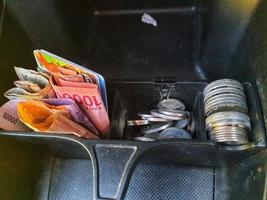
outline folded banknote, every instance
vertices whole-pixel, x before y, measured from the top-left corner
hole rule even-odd
[[[53,133],[64,134],[73,134],[77,136],[89,139],[96,139],[99,137],[94,134],[88,130],[72,120],[70,114],[67,109],[61,106],[53,106],[38,100],[25,100],[17,104],[17,110],[19,118],[22,122],[30,128],[37,132]]]

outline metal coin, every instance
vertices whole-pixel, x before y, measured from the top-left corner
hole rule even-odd
[[[222,95],[218,98],[214,98],[214,97],[209,99],[209,100],[205,102],[205,106],[211,106],[215,104],[223,103],[227,102],[231,102],[239,104],[242,106],[247,107],[247,104],[245,99],[241,99],[240,97],[234,97],[223,95]],[[215,97],[217,97],[216,95]]]
[[[140,126],[149,124],[149,121],[147,120],[128,120],[127,123],[128,126]]]
[[[206,114],[214,110],[217,110],[221,108],[228,108],[226,107],[232,108],[237,107],[246,112],[248,111],[248,107],[245,105],[239,104],[241,103],[236,102],[224,101],[226,102],[221,102],[214,104],[205,106],[205,114]]]
[[[221,133],[211,134],[212,133],[208,134],[212,137],[217,138],[226,138],[224,139],[228,138],[232,138],[245,139],[247,140],[248,138],[247,134],[230,133],[228,131],[227,136],[225,133]]]
[[[149,112],[145,112],[143,113],[139,113],[138,116],[140,116],[142,119],[147,120],[150,122],[165,122],[170,121],[170,120],[162,118],[159,118],[154,116]]]
[[[242,101],[246,102],[246,98],[243,96],[239,94],[231,93],[227,93],[223,94],[219,94],[215,96],[210,97],[210,98],[205,101],[204,100],[205,104],[209,104],[208,103],[213,101],[217,99],[226,98],[231,98],[240,99]]]
[[[171,139],[178,138],[187,139],[191,139],[191,137],[189,133],[183,129],[180,129],[175,127],[172,127],[168,128],[162,131],[159,135],[159,139]]]
[[[205,95],[209,92],[215,89],[223,87],[233,87],[237,88],[242,91],[244,90],[243,84],[238,81],[231,79],[219,79],[221,80],[217,80],[210,83],[204,88],[203,94]]]
[[[210,92],[205,95],[203,95],[204,97],[204,102],[205,102],[209,99],[218,95],[227,94],[236,94],[242,96],[244,98],[246,98],[245,93],[242,91],[238,89],[234,88],[219,88],[221,89],[217,89]]]
[[[230,129],[228,125],[227,127],[220,127],[220,130],[219,130],[215,128],[210,130],[209,133],[210,135],[219,136],[225,136],[225,137],[229,136],[248,137],[247,133],[248,133],[246,129],[239,127],[231,126],[231,127]]]
[[[231,131],[231,132],[235,131],[241,133],[247,133],[247,129],[241,128],[242,127],[230,126],[226,126],[222,127],[215,127],[210,131],[214,132],[227,131]]]
[[[232,79],[225,78],[227,79],[220,79],[210,82],[206,87],[206,88],[213,87],[219,84],[235,85],[242,86],[242,83],[236,80]]]
[[[239,133],[237,132],[229,131],[225,131],[217,132],[211,131],[210,130],[209,135],[213,135],[215,137],[235,137],[246,138],[248,137],[246,133],[246,132]]]
[[[216,141],[248,141],[248,138],[246,137],[230,136],[227,137],[223,136],[209,135],[211,136],[209,137]]]
[[[235,126],[248,129],[250,130],[251,128],[250,123],[249,123],[246,121],[239,119],[221,119],[223,120],[219,120],[215,122],[211,122],[206,124],[207,131],[208,130],[209,130],[215,127],[222,126]]]
[[[218,107],[227,106],[231,107],[236,106],[237,106],[244,109],[245,110],[249,109],[247,107],[247,105],[243,104],[241,104],[240,102],[230,101],[225,100],[227,101],[216,102],[212,104],[206,105],[205,108],[206,111],[211,110],[214,108]]]
[[[167,122],[172,120],[157,117],[154,117],[152,114],[152,117],[142,117],[142,119],[148,120],[150,122]]]
[[[159,109],[156,111],[165,115],[171,116],[180,117],[188,118],[190,115],[188,111],[175,110]]]
[[[236,144],[237,145],[246,144],[250,141],[243,139],[245,140],[235,139],[231,139],[225,138],[227,139],[223,138],[221,139],[215,138],[211,138],[212,141],[219,143],[223,143],[232,145]]]
[[[237,104],[243,107],[247,107],[247,105],[246,101],[239,98],[233,97],[222,97],[215,99],[211,101],[207,101],[205,104],[206,107],[211,106],[209,107],[219,104],[228,103],[232,103]]]
[[[239,89],[243,89],[243,87],[242,83],[236,80],[232,79],[217,79],[219,80],[214,80],[216,81],[211,82],[206,86],[206,90],[210,88],[219,87],[223,85],[224,87],[224,85],[229,86],[227,85],[239,87],[241,88]]]
[[[173,123],[171,122],[165,122],[167,123],[160,122],[162,123],[157,123],[151,124],[142,128],[141,131],[141,133],[146,134],[152,134],[163,130],[171,126],[172,126]]]
[[[234,132],[226,132],[216,133],[210,132],[209,135],[214,137],[217,138],[238,138],[242,139],[243,138],[247,139],[248,138],[247,134],[238,133]]]
[[[207,128],[216,127],[224,125],[239,125],[245,127],[249,129],[251,128],[250,119],[247,115],[239,112],[234,112],[228,111],[230,112],[220,112],[213,114],[206,118],[205,123],[206,121]]]
[[[183,120],[176,121],[174,126],[177,128],[181,128],[182,129],[188,126],[190,120],[188,119],[181,119]]]
[[[157,108],[161,109],[176,110],[185,110],[185,106],[183,102],[181,100],[173,98],[167,98],[162,100],[158,103]]]
[[[218,142],[227,141],[244,141],[248,142],[248,138],[242,137],[243,138],[239,137],[229,137],[231,136],[227,137],[219,137],[218,135],[218,137],[211,135],[210,138],[214,141]]]
[[[172,116],[168,115],[158,112],[158,110],[152,110],[151,113],[153,116],[160,118],[171,120],[177,121],[186,118],[182,116],[177,117],[179,116]]]
[[[249,112],[248,111],[248,110],[247,106],[241,105],[237,103],[233,102],[223,102],[225,103],[220,103],[210,106],[206,106],[205,109],[205,113],[206,115],[210,115],[210,113],[218,110],[225,110],[223,109],[228,110],[237,111],[241,111],[245,113]]]
[[[141,112],[137,114],[139,115],[138,116],[142,118],[142,119],[151,117],[155,117],[153,115],[152,116],[150,112]]]
[[[233,111],[246,114],[248,113],[248,110],[244,108],[239,106],[240,105],[230,104],[221,104],[223,105],[219,105],[215,107],[207,109],[205,109],[205,114],[207,117],[211,115],[215,114],[219,112],[225,112],[229,111],[227,112]]]

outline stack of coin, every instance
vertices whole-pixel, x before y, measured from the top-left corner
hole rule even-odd
[[[171,98],[167,98],[161,100],[158,104],[156,109],[154,109],[148,112],[143,112],[137,113],[140,119],[130,120],[126,121],[128,126],[141,126],[141,132],[142,136],[134,138],[137,140],[148,141],[152,141],[160,139],[183,138],[191,138],[194,131],[195,125],[194,119],[191,113],[185,110],[185,105],[178,99]],[[188,132],[190,130],[191,134]]]
[[[246,101],[246,97],[243,85],[238,81],[230,79],[223,79],[212,82],[206,86],[203,93],[204,99],[204,107],[206,118],[206,128],[209,134],[211,140],[215,142],[233,145],[237,145],[244,144],[248,143],[248,132],[251,128],[250,119],[247,114],[248,114],[248,109]]]

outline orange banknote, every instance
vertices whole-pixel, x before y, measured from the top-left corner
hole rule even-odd
[[[60,106],[55,106],[47,104],[41,101],[35,100],[26,100],[17,104],[17,109],[18,115],[21,121],[30,128],[37,132],[55,133],[66,134],[73,134],[77,136],[89,139],[96,139],[99,137],[94,134],[77,123],[72,120],[69,112],[65,109]]]

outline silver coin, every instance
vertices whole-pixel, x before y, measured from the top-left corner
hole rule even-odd
[[[137,114],[139,115],[138,116],[142,118],[142,119],[151,117],[155,117],[153,115],[152,116],[150,112],[141,112]]]
[[[209,91],[208,92],[203,94],[203,96],[208,97],[206,96],[217,94],[226,92],[227,93],[231,93],[244,94],[244,90],[241,90],[240,88],[233,86],[228,85],[230,86],[228,86],[224,85],[226,86],[216,87],[218,88],[213,88]]]
[[[207,131],[208,130],[209,130],[215,127],[224,126],[235,126],[248,129],[250,130],[251,128],[250,123],[247,122],[243,120],[237,119],[221,119],[223,120],[219,120],[215,122],[211,122],[206,124]]]
[[[224,140],[222,141],[248,141],[248,138],[246,137],[232,136],[227,137],[223,136],[220,136],[210,135],[210,138],[212,138],[212,140],[220,141]]]
[[[220,109],[222,110],[224,109],[229,110],[229,109],[234,111],[236,106],[237,110],[241,110],[245,112],[246,114],[248,111],[248,110],[247,106],[239,104],[240,103],[234,102],[225,102],[221,103],[223,102],[212,105],[206,106],[204,110],[205,110],[205,114],[207,115],[207,114]]]
[[[211,131],[210,130],[209,135],[213,135],[215,137],[235,137],[246,138],[248,137],[246,133],[247,132],[241,132],[243,133],[232,131],[225,131],[217,132]]]
[[[134,140],[142,141],[146,142],[155,141],[155,139],[144,137],[135,137]]]
[[[238,137],[218,137],[211,135],[210,137],[212,140],[218,142],[227,141],[231,142],[230,141],[232,142],[233,141],[244,141],[248,142],[248,138],[242,137],[244,138]]]
[[[127,123],[128,126],[140,126],[149,124],[149,121],[147,120],[142,120],[144,119],[140,120],[128,120]]]
[[[237,94],[235,95],[238,96],[242,97],[242,99],[246,99],[246,97],[244,93],[243,92],[235,93],[231,90],[232,91],[227,90],[223,90],[219,91],[216,90],[212,93],[208,93],[208,95],[206,96],[204,96],[204,102],[206,102],[211,99],[214,98],[218,97],[219,96],[227,95],[229,96],[233,94]]]
[[[234,87],[239,89],[243,91],[244,89],[243,85],[239,81],[231,79],[219,79],[221,80],[217,80],[210,83],[204,88],[203,94],[205,95],[209,92],[215,89],[223,87]]]
[[[150,122],[166,122],[171,120],[156,117],[154,116],[149,112],[142,112],[144,113],[139,113],[138,116],[140,116],[142,119],[147,120]]]
[[[247,140],[248,138],[248,137],[236,135],[231,135],[227,136],[223,135],[210,135],[211,138],[219,140]]]
[[[184,119],[184,117],[180,117],[167,115],[160,113],[156,110],[152,110],[151,113],[152,115],[156,117],[165,119],[170,120],[178,121],[179,120]]]
[[[215,133],[217,132],[224,131],[228,131],[241,133],[244,134],[242,133],[247,133],[247,129],[241,128],[242,127],[232,126],[225,126],[223,127],[214,127],[211,131]]]
[[[209,135],[210,137],[211,138],[215,140],[222,140],[226,141],[229,140],[227,141],[238,140],[244,140],[242,141],[246,140],[247,142],[248,138],[249,137],[234,135],[227,136],[221,135]]]
[[[181,100],[173,98],[165,98],[167,99],[163,99],[157,104],[157,108],[161,109],[176,110],[185,110],[185,106],[183,102]]]
[[[150,122],[167,122],[172,120],[157,117],[154,117],[152,114],[152,117],[142,117],[142,119],[148,120]]]
[[[189,123],[190,120],[188,119],[184,119],[174,122],[175,125],[173,125],[177,128],[181,128],[182,129],[187,127]]]
[[[191,139],[191,137],[189,133],[183,129],[180,129],[175,127],[172,127],[168,128],[162,131],[159,135],[159,139],[173,139],[178,138],[187,139]]]
[[[141,131],[142,134],[152,134],[163,130],[171,126],[172,126],[173,123],[171,122],[165,122],[167,123],[162,122],[160,123],[156,123],[148,125],[142,128]]]
[[[240,88],[242,91],[243,89],[243,84],[240,82],[236,80],[230,79],[218,79],[220,80],[216,80],[212,82],[211,82],[206,86],[206,90],[204,91],[209,91],[207,90],[223,86],[234,86]]]
[[[210,134],[223,134],[228,135],[232,134],[243,135],[247,135],[247,129],[245,129],[240,127],[234,126],[225,126],[223,127],[216,127],[210,130]]]
[[[246,137],[246,138],[248,137],[247,132],[247,130],[240,127],[234,127],[236,128],[234,130],[232,126],[230,130],[229,127],[221,127],[221,130],[215,130],[213,129],[209,131],[209,135],[217,136],[230,137],[234,136],[237,137]],[[237,128],[238,128],[240,129],[238,130]]]
[[[231,119],[229,118],[227,119],[228,118],[224,119],[208,122],[210,123],[206,123],[206,129],[209,130],[210,130],[217,127],[234,126],[250,130],[251,128],[251,126],[250,121],[245,120],[241,119]]]
[[[221,97],[216,99],[215,99],[211,101],[207,101],[205,104],[206,107],[209,107],[207,106],[211,107],[218,104],[228,103],[232,103],[237,104],[243,107],[247,107],[247,105],[246,101],[239,98],[233,97]]]
[[[189,118],[190,115],[188,111],[175,110],[159,109],[158,108],[157,112],[165,115],[177,117]]]
[[[233,145],[234,144],[247,144],[249,141],[245,139],[243,140],[232,138],[233,139],[225,138],[220,138],[222,139],[215,138],[211,138],[212,141],[219,143],[224,143]]]
[[[228,99],[229,98],[241,99],[239,100],[246,102],[246,98],[243,96],[239,94],[231,93],[224,93],[226,94],[222,93],[224,94],[219,94],[215,96],[210,97],[210,98],[203,102],[206,104],[208,104],[210,102],[215,101],[213,100],[224,98],[222,99],[226,98]]]
[[[216,127],[224,125],[239,125],[250,129],[251,128],[250,119],[248,115],[239,112],[235,112],[230,111],[226,112],[220,112],[213,114],[206,118],[205,123],[206,121],[207,128]]]
[[[247,114],[248,112],[249,111],[245,108],[238,106],[240,105],[232,104],[220,104],[220,105],[212,107],[212,108],[205,109],[205,114],[207,117],[213,114],[220,112],[233,111],[242,113]]]
[[[212,99],[210,98],[209,100],[205,102],[205,105],[206,107],[215,105],[216,104],[228,102],[230,103],[234,102],[232,103],[240,104],[240,106],[248,107],[247,106],[247,104],[245,99],[241,99],[240,97],[232,97],[224,95],[222,95],[218,98],[212,98]]]
[[[223,95],[219,98],[215,98],[212,100],[209,99],[207,102],[206,100],[205,107],[211,106],[210,107],[217,104],[229,103],[233,103],[237,104],[241,106],[247,107],[247,104],[245,99],[238,98],[234,97],[224,97]]]
[[[233,79],[229,79],[228,78],[224,79],[219,79],[211,82],[206,86],[207,90],[209,87],[213,87],[219,84],[235,85],[239,86],[243,86],[241,82]]]
[[[226,131],[216,132],[210,131],[209,134],[210,136],[219,137],[235,137],[246,138],[248,137],[247,132],[242,132],[230,131]]]
[[[217,89],[210,92],[205,95],[203,95],[204,97],[204,102],[205,102],[209,99],[218,95],[227,94],[236,94],[242,96],[244,98],[246,98],[245,93],[242,91],[238,89],[234,88],[219,88],[221,89]]]

